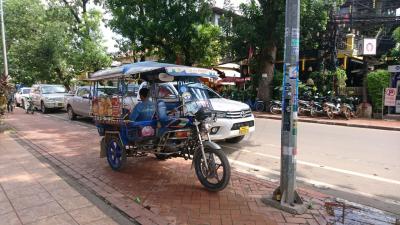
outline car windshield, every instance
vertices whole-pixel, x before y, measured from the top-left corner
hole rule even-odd
[[[194,97],[199,100],[202,100],[214,98],[221,98],[221,96],[217,93],[211,89],[204,85],[199,83],[193,83],[188,85],[189,89],[189,90]]]
[[[29,94],[31,89],[22,89],[22,94]]]
[[[67,93],[67,92],[65,88],[66,87],[60,86],[43,86],[42,88],[43,94],[47,94],[60,93]]]
[[[115,87],[99,87],[98,90],[98,96],[113,96],[111,95],[116,94],[118,93],[118,89]]]

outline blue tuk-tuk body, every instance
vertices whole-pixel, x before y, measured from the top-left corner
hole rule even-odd
[[[114,79],[118,79],[118,94],[122,96],[124,91],[122,87],[124,85],[122,81],[126,78],[135,79],[139,79],[151,83],[160,83],[167,82],[160,79],[160,73],[170,81],[192,81],[196,80],[200,77],[217,78],[217,73],[212,70],[205,69],[172,64],[154,62],[150,61],[146,61],[144,62],[134,63],[96,72],[90,75],[89,80],[95,82]],[[126,114],[121,113],[119,116],[107,117],[98,116],[94,115],[94,120],[100,136],[105,136],[106,131],[119,132],[120,139],[123,145],[126,146],[133,142],[142,141],[142,140],[152,138],[160,134],[159,130],[161,121],[155,117],[149,121],[130,121],[124,118]],[[153,135],[143,136],[141,132],[144,127],[151,127],[155,131]],[[96,83],[92,86],[96,91]],[[97,98],[95,90],[94,92],[94,98]]]
[[[185,159],[192,159],[192,166],[201,184],[210,191],[220,191],[228,185],[230,178],[230,163],[219,145],[211,141],[209,134],[210,124],[214,119],[212,108],[205,90],[198,87],[188,86],[193,82],[198,82],[199,77],[217,78],[217,73],[213,70],[147,61],[122,66],[96,72],[90,75],[88,80],[93,82],[92,113],[99,135],[103,136],[101,140],[100,157],[106,157],[112,170],[120,170],[128,156],[143,156],[149,153],[155,155],[157,159],[166,159],[170,157],[181,157]],[[130,82],[139,80],[146,81],[149,85],[152,101],[155,105],[155,111],[153,117],[146,121],[130,121],[130,110],[125,107],[125,100]],[[169,115],[167,104],[155,94],[159,89],[159,83],[172,82],[177,82],[178,90],[179,107],[172,111],[179,114],[174,117]],[[99,87],[104,87],[106,83],[113,88],[111,92],[102,94]]]

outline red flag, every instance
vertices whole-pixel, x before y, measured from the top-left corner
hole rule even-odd
[[[248,59],[250,60],[253,56],[254,51],[253,50],[252,46],[250,44],[249,50]]]

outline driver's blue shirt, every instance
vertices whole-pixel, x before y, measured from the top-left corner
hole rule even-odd
[[[130,121],[146,121],[151,120],[155,112],[155,106],[151,101],[147,100],[141,102],[136,105],[133,111],[130,115],[130,118],[129,116]]]

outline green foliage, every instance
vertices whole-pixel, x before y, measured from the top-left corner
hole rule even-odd
[[[191,48],[197,49],[191,53],[193,58],[194,58],[198,65],[206,67],[210,67],[216,63],[220,58],[220,53],[222,50],[222,46],[220,41],[218,37],[220,36],[220,29],[216,26],[209,24],[203,24],[199,25],[195,25],[196,31],[195,36],[192,40]]]
[[[389,87],[390,83],[390,74],[388,71],[384,70],[378,70],[368,74],[367,78],[367,82],[368,94],[372,102],[372,104],[374,111],[379,111],[382,107],[383,101],[382,103],[383,89]]]
[[[56,1],[48,1],[46,6],[43,5],[41,0],[28,0],[24,1],[14,0],[8,0],[5,4],[5,10],[6,36],[9,65],[9,73],[15,82],[22,83],[26,85],[30,85],[37,82],[60,83],[69,87],[71,80],[82,73],[94,71],[109,65],[111,61],[110,57],[106,55],[105,50],[102,46],[102,37],[99,29],[101,18],[101,13],[91,10],[85,13],[82,17],[81,24],[77,23],[69,8]]]
[[[321,92],[321,94],[327,94],[328,91],[332,91],[333,89],[333,80],[332,73],[328,71],[315,71],[310,74],[310,78],[314,81],[314,85],[315,85],[317,90]]]
[[[115,32],[119,33],[130,41],[127,46],[132,47],[134,52],[139,52],[143,54],[156,55],[162,60],[169,62],[182,61],[186,65],[198,64],[205,65],[213,64],[217,61],[220,49],[218,42],[219,40],[219,28],[209,24],[209,19],[211,15],[211,5],[209,0],[196,0],[180,1],[176,0],[164,1],[121,0],[107,0],[108,6],[114,16],[110,23]]]
[[[282,91],[283,77],[283,73],[280,71],[275,70],[275,73],[273,79],[273,88],[274,86],[273,93],[273,99],[281,99],[282,97]]]
[[[391,56],[393,56],[397,62],[398,63],[400,63],[400,27],[399,27],[395,29],[392,36],[396,43],[395,47],[391,50]]]
[[[318,49],[321,45],[323,40],[322,35],[326,30],[326,28],[329,17],[328,13],[331,6],[330,4],[325,4],[326,0],[301,0],[301,7],[300,11],[301,19],[300,21],[301,25],[301,50],[314,50]]]
[[[346,83],[347,77],[346,71],[340,68],[337,68],[335,72],[334,71],[334,76],[336,76],[337,84],[337,85],[339,88],[343,88],[346,87]]]

